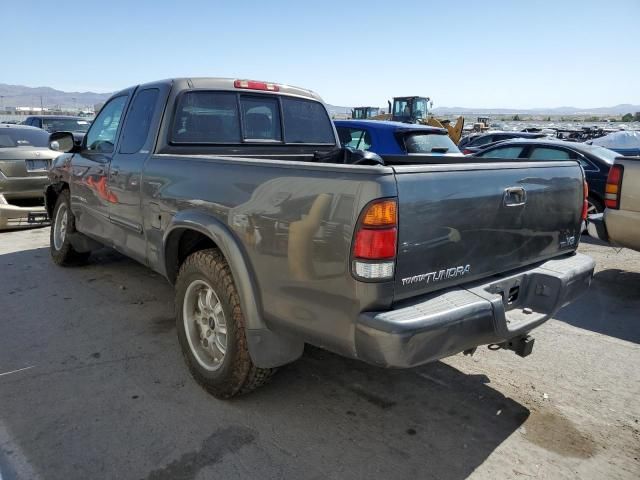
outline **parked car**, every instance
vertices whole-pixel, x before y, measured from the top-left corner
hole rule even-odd
[[[43,191],[47,182],[47,172],[52,160],[61,154],[49,149],[49,134],[40,129],[21,125],[5,124],[0,124],[0,230],[27,227],[46,223],[48,219],[44,205]]]
[[[39,116],[30,116],[26,118],[23,124],[43,129],[50,133],[53,133],[63,131],[72,132],[76,143],[81,143],[83,136],[88,130],[92,122],[85,117],[73,116],[65,116],[41,115]]]
[[[589,215],[588,229],[590,235],[613,244],[640,251],[640,157],[619,157],[615,161],[609,172],[606,184],[606,206],[604,213]]]
[[[608,173],[610,168],[618,154],[605,148],[583,143],[562,141],[550,139],[516,139],[502,142],[471,156],[478,158],[495,159],[505,158],[510,160],[515,158],[525,161],[553,161],[576,160],[582,165],[589,188],[588,207],[588,214],[603,212],[605,204],[605,186]]]
[[[360,120],[336,120],[334,123],[342,146],[373,152],[380,156],[387,161],[412,163],[418,161],[422,161],[427,157],[450,156],[463,157],[458,148],[450,138],[446,129],[414,124],[390,121]]]
[[[487,132],[468,135],[462,138],[458,144],[458,148],[465,154],[473,154],[489,146],[498,142],[519,138],[532,139],[543,138],[547,136],[545,133],[539,132],[497,131],[491,131]]]
[[[403,165],[342,147],[325,106],[315,93],[295,87],[257,81],[195,78],[168,80],[127,88],[108,99],[79,147],[67,132],[50,136],[68,153],[54,161],[45,200],[52,219],[50,250],[53,261],[62,266],[84,261],[92,249],[106,244],[162,274],[175,285],[177,333],[187,364],[195,378],[214,395],[225,398],[252,390],[267,381],[274,368],[298,359],[307,343],[384,367],[411,367],[491,343],[527,356],[534,345],[529,333],[588,287],[595,269],[593,259],[577,253],[585,196],[583,172],[576,162],[541,165],[534,162]]]
[[[617,131],[589,141],[590,144],[607,148],[625,156],[640,156],[640,131]]]

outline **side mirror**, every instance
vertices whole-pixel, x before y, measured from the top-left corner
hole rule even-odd
[[[72,132],[54,132],[49,137],[49,145],[52,150],[58,151],[66,153],[72,151],[76,146]]]

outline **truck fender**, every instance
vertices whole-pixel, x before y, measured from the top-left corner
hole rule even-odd
[[[194,230],[208,237],[219,248],[229,265],[239,296],[246,323],[246,334],[249,353],[255,365],[261,368],[272,368],[292,362],[301,356],[304,348],[304,342],[289,335],[270,330],[264,321],[256,278],[244,249],[240,242],[224,224],[214,216],[200,211],[190,210],[185,210],[179,212],[173,217],[164,233],[162,257],[167,272],[166,257],[166,251],[172,232],[178,229],[187,229]]]

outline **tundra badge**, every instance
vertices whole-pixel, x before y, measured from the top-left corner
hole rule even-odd
[[[463,266],[459,266],[432,272],[425,273],[405,278],[402,279],[402,284],[405,285],[422,282],[428,283],[437,282],[457,277],[461,277],[470,273],[470,265],[465,265]]]

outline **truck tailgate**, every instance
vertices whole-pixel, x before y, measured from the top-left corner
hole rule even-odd
[[[395,280],[395,301],[507,271],[576,250],[581,228],[581,216],[583,201],[583,172],[576,162],[511,162],[497,163],[443,165],[395,166],[399,206],[398,253]]]

